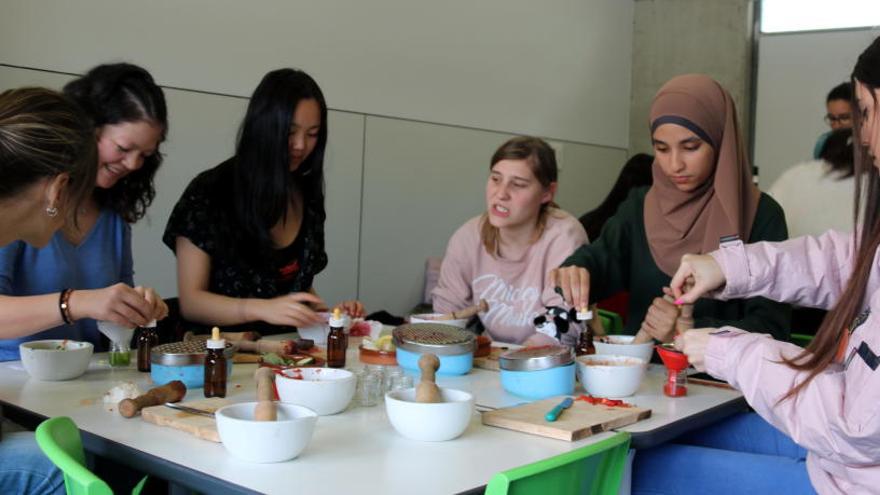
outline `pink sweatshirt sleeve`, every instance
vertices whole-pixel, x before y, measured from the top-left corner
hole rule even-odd
[[[441,266],[438,284],[432,293],[433,308],[435,312],[448,313],[465,308],[473,304],[471,281],[473,277],[473,264],[475,256],[472,244],[468,230],[470,221],[457,230],[450,239]]]
[[[834,231],[829,231],[817,237],[807,236],[780,242],[761,242],[745,245],[740,242],[726,244],[711,254],[720,265],[727,279],[727,284],[721,292],[713,296],[719,299],[731,299],[761,296],[776,301],[826,309],[832,307],[842,293],[852,269],[852,235]]]
[[[780,361],[781,355],[790,358],[803,350],[793,344],[776,341],[764,334],[749,333],[730,327],[725,327],[710,337],[705,356],[707,371],[715,377],[726,380],[742,392],[748,402],[763,418],[788,435],[798,444],[821,457],[853,467],[874,466],[880,458],[880,425],[876,413],[876,407],[859,403],[863,391],[877,390],[880,385],[880,372],[874,372],[862,363],[854,362],[849,370],[833,367],[818,375],[795,398],[778,403],[779,399],[806,377],[806,372],[796,371]],[[857,384],[854,396],[846,397],[847,381]]]

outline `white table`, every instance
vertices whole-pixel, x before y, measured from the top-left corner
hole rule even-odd
[[[355,493],[455,493],[482,487],[494,473],[557,455],[611,436],[609,432],[572,443],[539,437],[482,425],[476,411],[465,434],[453,441],[434,443],[408,440],[398,435],[388,421],[383,407],[351,407],[339,415],[320,417],[308,448],[295,460],[277,464],[255,464],[239,461],[229,455],[221,444],[200,440],[179,431],[150,424],[138,418],[127,419],[105,410],[100,397],[118,381],[132,380],[145,390],[150,387],[148,375],[134,370],[111,370],[106,364],[106,355],[95,356],[88,372],[78,379],[65,382],[41,382],[30,378],[18,362],[0,363],[0,404],[26,414],[49,417],[63,415],[71,417],[83,432],[86,449],[197,491],[216,493]],[[652,418],[621,430],[632,432],[634,439],[684,425],[685,430],[702,425],[693,419],[743,401],[737,392],[709,387],[692,386],[686,398],[668,399],[661,394],[662,370],[652,367],[638,394],[627,401],[654,409]],[[439,385],[471,391],[479,408],[507,407],[524,401],[501,390],[498,372],[476,369],[462,377],[438,377]],[[236,402],[256,399],[252,377],[255,365],[235,364],[226,397]],[[201,389],[189,390],[188,400],[202,398]],[[353,353],[349,352],[349,364],[359,365]],[[721,419],[724,415],[716,414],[705,421]]]

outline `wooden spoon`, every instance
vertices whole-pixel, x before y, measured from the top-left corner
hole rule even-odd
[[[481,299],[478,304],[458,311],[454,311],[448,314],[440,315],[434,319],[438,320],[468,319],[479,313],[488,311],[489,306],[485,299]]]
[[[257,383],[257,404],[254,411],[254,421],[277,421],[277,409],[274,400],[274,387],[273,387],[275,375],[271,369],[263,367],[257,369],[254,375]]]
[[[443,402],[439,388],[435,382],[435,371],[439,368],[440,364],[439,358],[433,354],[423,354],[418,362],[421,373],[421,378],[416,390],[416,402],[423,403],[438,403]]]
[[[124,399],[120,401],[117,407],[122,416],[128,418],[134,417],[140,410],[144,408],[163,404],[167,402],[178,402],[183,399],[186,393],[186,387],[183,382],[176,380],[162,386],[151,389],[144,394],[133,399]]]

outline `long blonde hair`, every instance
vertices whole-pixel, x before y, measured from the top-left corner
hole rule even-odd
[[[493,166],[503,160],[524,160],[529,166],[533,174],[543,187],[547,188],[558,179],[558,169],[554,149],[545,141],[536,137],[521,136],[510,139],[499,147],[491,157],[490,172]],[[499,256],[499,242],[500,238],[499,229],[491,225],[488,219],[488,214],[484,213],[481,218],[481,224],[480,235],[482,243],[487,252],[494,257]],[[553,209],[559,207],[551,201],[541,205],[532,242],[536,242],[542,235],[546,226],[548,216]]]

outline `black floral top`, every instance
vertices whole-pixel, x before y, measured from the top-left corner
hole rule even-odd
[[[231,242],[230,228],[234,228],[228,208],[230,203],[233,157],[216,167],[201,173],[191,182],[174,208],[163,235],[163,242],[174,251],[177,237],[185,237],[211,257],[209,291],[230,297],[267,299],[288,293],[308,291],[312,286],[314,277],[326,267],[328,260],[324,247],[324,217],[319,206],[306,196],[303,221],[296,239],[291,245],[277,250],[259,262],[248,262],[247,256],[236,254]],[[290,333],[293,328],[274,326],[260,321],[225,330],[234,331],[239,329],[256,330],[264,334]],[[199,325],[186,324],[188,328],[200,330]]]

